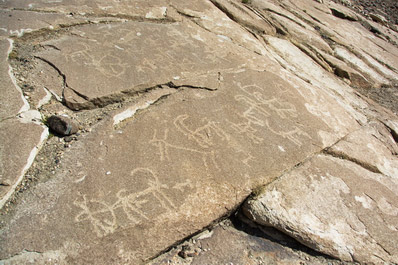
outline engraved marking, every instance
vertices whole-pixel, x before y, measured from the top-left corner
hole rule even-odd
[[[185,181],[181,183],[178,183],[173,186],[173,189],[176,189],[182,192],[188,188],[193,188],[193,185],[190,179],[185,179]]]
[[[152,139],[149,143],[159,148],[160,161],[164,161],[166,160],[170,161],[170,158],[169,149],[173,149],[190,152],[191,153],[199,154],[201,157],[206,170],[209,170],[209,163],[212,163],[215,168],[219,170],[218,164],[217,163],[215,159],[215,152],[213,151],[203,151],[176,145],[167,142],[169,129],[165,129],[163,139],[159,139],[157,136],[157,131],[155,128],[154,133],[154,135]]]
[[[252,167],[249,165],[249,161],[251,161],[255,159],[255,157],[253,157],[249,152],[248,157],[243,160],[242,159],[243,164],[247,165],[245,166]]]
[[[84,175],[84,176],[77,180],[75,180],[75,183],[78,183],[84,181],[86,177],[86,175]]]
[[[214,132],[217,136],[221,138],[221,140],[229,141],[230,137],[213,121],[209,121],[203,126],[195,130],[190,130],[184,122],[190,116],[186,115],[187,114],[178,116],[174,121],[174,124],[177,129],[191,140],[195,141],[198,145],[204,148],[208,148],[214,145],[212,138],[212,132]]]
[[[78,222],[89,221],[92,225],[95,233],[100,237],[113,233],[117,227],[117,217],[115,213],[117,209],[121,208],[133,225],[139,224],[143,220],[150,220],[143,208],[145,204],[149,202],[147,197],[149,194],[149,198],[155,198],[159,203],[161,207],[167,211],[175,210],[177,208],[172,201],[161,189],[168,189],[167,184],[162,184],[154,172],[147,168],[136,168],[131,173],[132,176],[136,178],[142,178],[144,177],[137,174],[145,174],[144,178],[149,186],[145,189],[137,192],[130,192],[125,189],[119,190],[116,194],[116,201],[112,204],[107,203],[104,201],[92,199],[87,201],[86,195],[83,195],[83,201],[75,200],[74,205],[81,208],[81,212],[75,217],[75,221]],[[190,181],[183,183],[176,184],[173,188],[183,191],[183,188],[191,185]]]
[[[269,119],[272,115],[273,111],[281,120],[298,117],[297,111],[294,105],[288,102],[282,102],[275,97],[269,98],[266,97],[262,94],[263,88],[256,85],[249,85],[243,86],[238,81],[237,86],[248,95],[239,94],[235,96],[235,100],[248,106],[246,110],[241,114],[239,112],[238,116],[242,117],[245,121],[237,123],[230,122],[232,128],[240,134],[244,134],[256,144],[261,144],[265,139],[258,135],[259,130],[255,126],[266,127],[273,133],[291,141],[300,147],[302,143],[297,136],[311,137],[297,126],[293,126],[292,130],[285,132],[277,130],[270,125]]]
[[[311,139],[310,135],[309,135],[298,127],[297,126],[293,126],[294,129],[290,131],[285,132],[279,131],[280,132],[275,131],[269,124],[267,119],[266,124],[269,130],[275,134],[282,136],[284,138],[288,139],[298,146],[302,146],[302,142],[298,139],[298,136],[304,136],[309,138],[310,139]]]
[[[125,73],[128,66],[128,63],[125,62],[123,63],[121,58],[108,53],[101,56],[97,56],[93,55],[88,44],[84,43],[80,43],[83,47],[82,49],[71,53],[66,56],[66,61],[72,61],[79,64],[79,65],[84,64],[84,65],[93,67],[107,77],[119,77]]]
[[[74,205],[79,207],[83,210],[75,217],[75,222],[89,221],[93,225],[95,233],[100,237],[101,237],[114,232],[116,228],[116,217],[114,212],[112,208],[105,203],[100,201],[94,200],[87,201],[86,195],[83,195],[83,201],[81,202],[75,200]],[[100,206],[98,210],[91,210],[89,206],[94,204],[97,204],[97,206]],[[109,219],[103,218],[104,214],[108,215]],[[98,207],[90,207],[95,209]]]

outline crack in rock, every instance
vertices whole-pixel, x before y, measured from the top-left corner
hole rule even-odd
[[[375,166],[360,160],[352,157],[343,152],[333,150],[329,149],[325,149],[324,152],[324,154],[329,155],[334,157],[352,162],[358,165],[367,170],[377,174],[384,174]]]
[[[158,102],[162,99],[167,97],[170,95],[182,90],[182,88],[195,89],[201,89],[209,91],[214,91],[218,89],[205,87],[201,87],[190,85],[177,85],[172,82],[168,82],[170,83],[155,86],[153,89],[147,89],[144,95],[140,98],[138,100],[134,105],[123,111],[117,114],[113,118],[113,125],[116,126],[120,123],[125,120],[133,117],[137,112],[137,111],[146,109],[152,105]],[[219,72],[218,80],[221,81],[222,77]]]

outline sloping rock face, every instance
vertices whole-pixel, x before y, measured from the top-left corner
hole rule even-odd
[[[317,155],[312,158],[266,187],[257,198],[248,201],[244,208],[246,215],[255,221],[264,225],[273,226],[291,235],[308,246],[343,260],[354,260],[365,263],[396,263],[398,259],[396,248],[398,235],[397,230],[398,213],[396,192],[398,188],[397,176],[398,160],[384,144],[384,141],[390,141],[371,129],[367,128],[352,134],[332,147],[324,154]],[[381,160],[374,156],[375,152],[384,154]]]
[[[398,48],[389,42],[397,33],[379,24],[377,34],[363,26],[365,19],[346,8],[331,2],[301,1],[253,1],[248,4],[237,1],[220,0],[187,2],[179,1],[33,1],[2,1],[3,12],[31,14],[32,29],[20,31],[26,24],[3,18],[8,24],[4,32],[10,39],[2,38],[3,55],[0,70],[6,81],[0,87],[12,104],[2,106],[1,133],[6,140],[1,145],[1,186],[8,189],[2,196],[2,206],[8,201],[18,186],[48,134],[43,125],[47,115],[70,115],[86,126],[77,138],[48,138],[46,150],[52,145],[62,146],[62,155],[40,159],[57,161],[55,169],[40,169],[35,162],[36,184],[4,207],[9,213],[2,216],[0,231],[0,258],[5,264],[36,263],[73,264],[77,263],[138,264],[149,261],[173,245],[234,211],[256,189],[258,195],[244,204],[247,216],[260,224],[274,226],[310,247],[339,259],[366,263],[397,262],[396,240],[397,236],[397,159],[398,117],[358,93],[355,89],[393,88],[398,79]],[[41,17],[49,18],[51,27],[42,25]]]

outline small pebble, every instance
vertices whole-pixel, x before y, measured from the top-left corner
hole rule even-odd
[[[73,139],[74,138],[70,136],[66,136],[64,139],[65,142],[71,142]]]

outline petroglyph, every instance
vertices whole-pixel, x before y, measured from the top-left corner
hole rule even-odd
[[[213,121],[208,121],[205,125],[200,127],[195,130],[189,129],[187,125],[183,122],[190,117],[185,114],[179,116],[174,120],[174,124],[177,129],[191,140],[195,141],[198,145],[204,148],[208,148],[214,145],[212,134],[213,131],[222,141],[230,141],[230,136]]]
[[[74,205],[81,208],[81,212],[75,217],[75,221],[78,222],[89,221],[92,225],[95,233],[100,237],[105,236],[114,232],[118,226],[118,218],[115,212],[119,209],[122,209],[129,221],[129,225],[135,225],[140,223],[144,220],[149,220],[149,216],[145,213],[145,205],[151,201],[156,200],[162,209],[166,211],[166,212],[177,208],[170,198],[166,194],[163,190],[170,189],[166,184],[162,184],[159,179],[153,171],[147,168],[136,168],[131,173],[132,179],[145,179],[147,186],[147,188],[141,191],[133,192],[123,189],[119,190],[116,194],[116,200],[113,204],[103,200],[92,199],[88,200],[86,195],[83,195],[83,200],[75,200]],[[192,187],[191,182],[186,182],[182,183],[178,183],[171,188],[182,191],[187,187]]]
[[[128,64],[127,62],[123,62],[123,60],[120,56],[114,55],[109,53],[96,56],[92,53],[89,45],[83,42],[79,44],[83,47],[81,49],[66,55],[65,58],[67,62],[72,61],[75,63],[85,64],[88,67],[93,67],[107,77],[119,77],[125,74]]]
[[[268,121],[266,121],[266,124],[269,130],[275,134],[279,135],[291,141],[298,146],[301,146],[302,144],[302,143],[299,138],[299,136],[304,136],[310,139],[311,139],[311,136],[302,130],[297,126],[293,126],[293,130],[287,131],[286,132],[280,131],[276,131],[270,126]]]
[[[170,153],[170,149],[173,149],[181,151],[185,151],[191,153],[200,155],[203,162],[203,164],[207,171],[210,169],[209,165],[213,165],[219,171],[219,167],[215,159],[215,154],[214,150],[207,151],[199,150],[193,148],[185,147],[169,143],[168,138],[169,129],[165,129],[164,134],[162,139],[159,139],[157,133],[158,135],[156,128],[154,131],[154,135],[152,139],[149,143],[155,146],[159,149],[160,161],[166,161],[164,160],[170,161],[171,159]]]
[[[185,181],[180,183],[175,184],[173,187],[173,189],[176,189],[180,191],[181,192],[182,192],[188,188],[194,188],[194,185],[193,185],[191,180],[189,179],[185,179]]]
[[[242,163],[248,167],[251,167],[249,163],[251,163],[249,162],[255,160],[255,157],[253,156],[249,153],[247,157],[246,158],[242,160]]]
[[[83,195],[83,201],[75,200],[74,205],[81,208],[83,210],[75,217],[75,221],[78,222],[88,221],[92,224],[94,231],[97,235],[97,236],[101,237],[114,232],[117,226],[116,223],[116,217],[114,211],[112,207],[103,202],[94,199],[88,201],[85,195]]]
[[[269,128],[268,129],[273,133],[291,141],[300,147],[302,143],[298,138],[298,136],[302,136],[311,137],[297,126],[293,126],[292,130],[286,131],[280,131],[273,127],[268,119],[277,115],[281,120],[294,118],[298,117],[296,108],[292,103],[281,100],[273,96],[269,98],[263,94],[264,89],[256,85],[247,85],[243,86],[240,82],[236,82],[237,86],[246,94],[239,94],[235,96],[235,100],[249,107],[242,113],[237,114],[246,121],[238,123],[230,122],[233,129],[239,133],[245,135],[256,144],[261,144],[265,139],[259,135],[256,126]]]
[[[254,142],[252,143],[258,144],[262,143],[264,140],[265,139],[261,137],[257,135],[256,136],[257,131],[258,130],[254,128],[251,121],[249,119],[247,122],[239,123],[235,123],[229,122],[231,123],[231,127],[239,133],[239,134],[243,134],[251,140]],[[242,115],[238,114],[240,116],[244,118]]]

